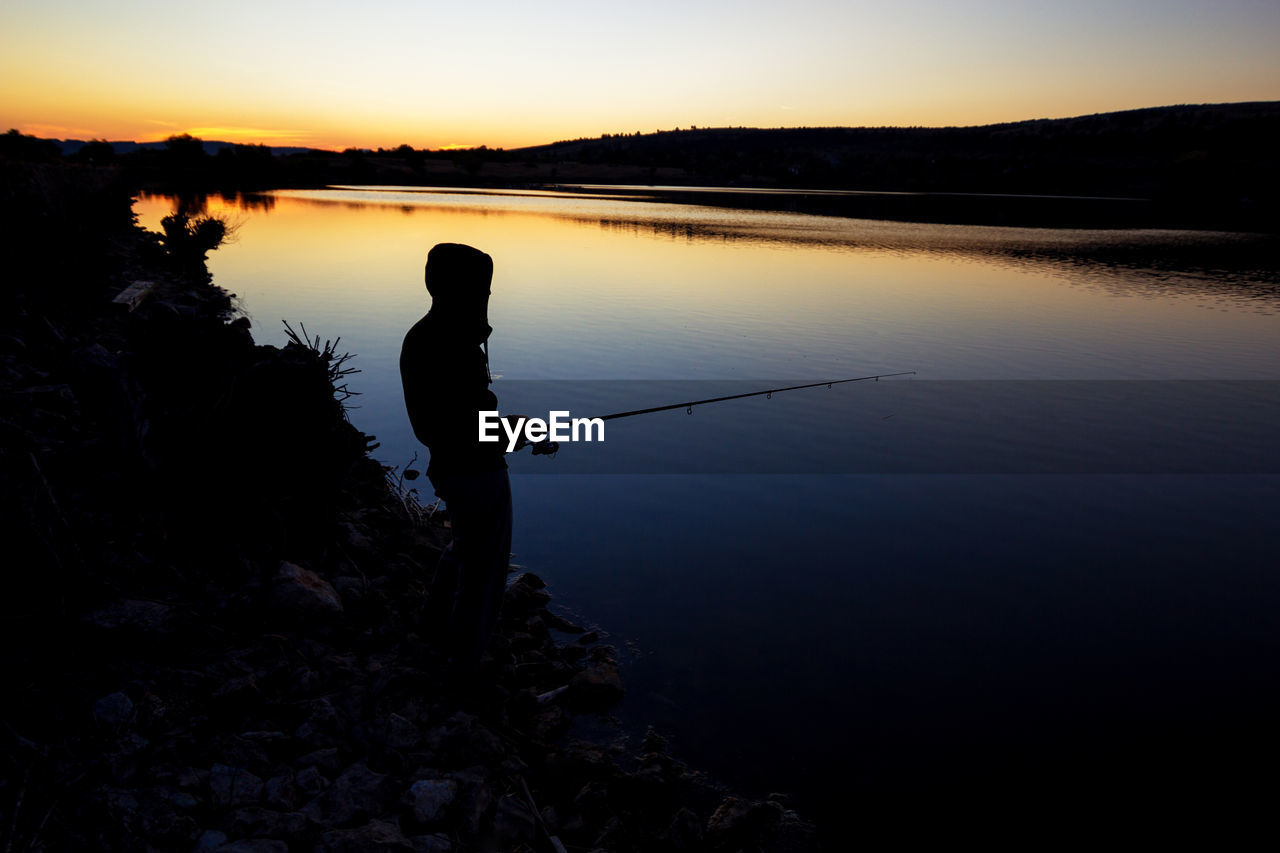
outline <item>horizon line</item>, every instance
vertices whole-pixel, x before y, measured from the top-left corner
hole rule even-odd
[[[668,133],[707,132],[733,130],[764,131],[806,130],[966,130],[1001,127],[1045,121],[1060,121],[1156,110],[1202,107],[1240,107],[1256,105],[1280,105],[1280,99],[1266,100],[1163,104],[1151,106],[1049,117],[1045,116],[984,124],[894,125],[786,125],[771,126],[733,125],[705,126],[693,124],[686,127],[661,128],[646,132],[602,132],[596,135],[567,138],[509,148],[482,143],[469,146],[453,143],[433,148],[410,146],[413,150],[438,153],[485,150],[496,151],[519,151],[577,142],[600,140],[613,137],[651,136]],[[288,148],[335,153],[351,150],[371,152],[395,150],[409,144],[404,142],[393,146],[360,146],[324,147],[312,144],[287,144],[283,142],[241,141],[203,137],[190,131],[203,128],[194,128],[151,139],[111,139],[95,136],[86,138],[66,137],[35,137],[56,142],[85,142],[103,141],[113,144],[153,145],[161,144],[174,137],[190,136],[204,143],[219,143],[230,145],[264,146],[270,148]]]

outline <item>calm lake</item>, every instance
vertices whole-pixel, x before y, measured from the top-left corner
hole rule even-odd
[[[258,343],[285,343],[284,318],[356,354],[352,422],[380,440],[379,459],[403,467],[419,451],[403,409],[397,362],[402,335],[428,306],[421,268],[435,242],[470,243],[494,257],[491,360],[502,409],[542,416],[552,408],[592,415],[790,384],[912,370],[915,376],[811,389],[609,422],[604,445],[565,444],[556,457],[513,456],[514,561],[542,576],[574,618],[602,627],[622,652],[628,696],[617,712],[624,732],[652,722],[685,760],[751,794],[786,791],[803,811],[828,820],[861,803],[956,790],[1008,790],[1089,772],[1113,780],[1161,777],[1194,787],[1275,752],[1280,596],[1280,255],[1274,238],[1213,232],[1037,229],[900,223],[681,203],[595,188],[569,192],[364,188],[278,191],[236,203],[210,198],[208,209],[239,224],[234,241],[209,257],[215,282],[238,295]],[[153,230],[174,199],[149,195],[134,207]]]

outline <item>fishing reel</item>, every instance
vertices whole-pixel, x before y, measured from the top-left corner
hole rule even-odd
[[[532,455],[545,455],[552,456],[556,454],[559,448],[558,442],[547,440],[532,442],[530,445]]]

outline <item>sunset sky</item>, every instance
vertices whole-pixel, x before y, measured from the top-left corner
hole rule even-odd
[[[701,126],[969,125],[1173,104],[1280,99],[1280,5],[1276,0],[1077,0],[1073,2],[901,0],[893,4],[858,0],[648,0],[642,3],[574,0],[449,4],[420,0],[320,3],[297,0],[231,0],[195,4],[159,0],[0,0],[0,126],[46,137],[156,140],[184,131],[209,139],[320,147],[467,146],[514,147],[609,133]]]

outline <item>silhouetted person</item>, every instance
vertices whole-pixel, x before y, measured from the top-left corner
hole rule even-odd
[[[488,645],[502,603],[510,555],[512,504],[503,442],[483,443],[478,440],[478,411],[497,409],[484,345],[492,330],[486,319],[493,265],[490,256],[466,245],[439,243],[429,252],[424,278],[432,301],[429,312],[410,329],[401,348],[400,367],[407,410],[417,438],[430,449],[427,473],[437,495],[445,501],[451,519],[453,540],[441,556],[428,593],[427,615],[437,636],[445,639],[454,672],[473,673]]]

